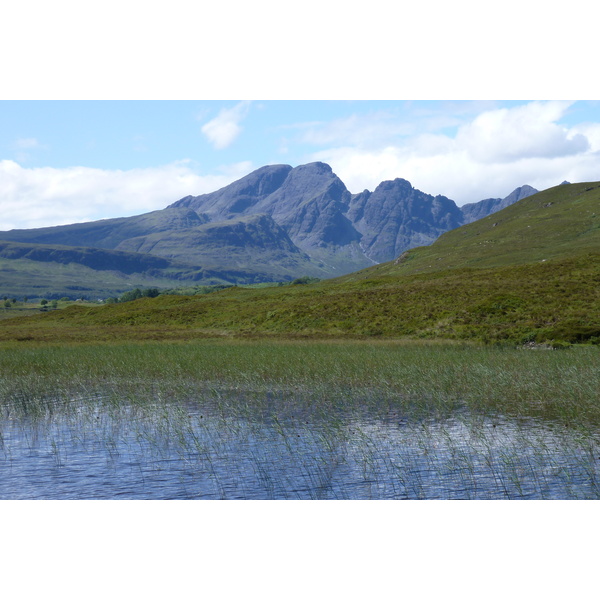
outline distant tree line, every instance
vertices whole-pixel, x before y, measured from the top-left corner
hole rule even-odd
[[[135,288],[135,289],[124,293],[118,298],[114,297],[110,297],[105,300],[105,303],[117,303],[128,302],[144,297],[148,297],[152,298],[156,297],[160,295],[160,290],[157,288],[149,288],[145,289]]]
[[[291,285],[302,285],[319,282],[320,280],[319,278],[307,276],[297,278],[290,282]]]
[[[22,302],[20,302],[14,297],[10,298],[7,296],[3,296],[1,306],[6,309],[9,309],[19,305],[20,306],[26,308],[28,307],[22,305],[27,305],[29,298],[26,296],[24,297]],[[58,306],[58,301],[54,300],[50,301],[46,299],[41,299],[39,305],[40,303],[41,310],[47,310],[49,306],[55,310]]]
[[[53,300],[50,302],[45,299],[40,300],[41,310],[45,311],[48,310],[48,306],[49,304],[52,309],[57,309],[58,307],[58,302],[57,300]]]
[[[232,284],[217,284],[213,285],[195,286],[181,288],[171,288],[167,289],[151,288],[142,289],[138,288],[128,291],[117,297],[112,297],[106,298],[104,302],[108,304],[128,302],[141,298],[146,297],[154,298],[160,295],[202,295],[225,289],[231,287],[236,287]],[[304,276],[288,282],[271,283],[267,285],[276,285],[280,286],[287,285],[300,285],[314,283],[320,281],[319,278]]]

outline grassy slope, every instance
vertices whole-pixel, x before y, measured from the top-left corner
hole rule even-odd
[[[600,219],[595,212],[600,206],[600,183],[561,186],[530,197],[486,219],[445,234],[432,246],[412,250],[401,260],[373,267],[341,278],[310,285],[255,290],[235,288],[200,297],[168,296],[91,309],[77,307],[24,319],[3,321],[0,325],[0,339],[159,339],[187,338],[202,335],[247,335],[338,337],[400,337],[522,342],[551,340],[580,341],[600,339]]]
[[[539,262],[600,252],[600,183],[581,183],[557,186],[524,199],[505,209],[466,226],[448,232],[440,237],[433,246],[410,250],[399,264],[388,263],[388,274],[424,273],[450,268],[471,267],[486,268]]]
[[[206,285],[229,283],[246,284],[277,280],[289,280],[306,275],[323,277],[328,273],[303,253],[276,247],[261,248],[258,237],[250,244],[228,244],[225,238],[215,242],[218,237],[218,228],[227,229],[225,224],[212,225],[173,233],[163,239],[163,245],[168,246],[162,257],[160,252],[144,253],[40,244],[28,244],[0,241],[0,294],[9,296],[74,297],[83,295],[94,299],[117,295],[136,287],[171,288],[182,282],[190,281]],[[186,240],[191,250],[177,243],[178,238]],[[146,236],[148,240],[161,239],[161,233],[154,236]],[[212,237],[204,233],[210,226],[213,231]],[[182,256],[186,262],[178,262]]]
[[[117,271],[97,270],[72,262],[67,264],[21,259],[12,260],[0,258],[0,294],[9,296],[58,298],[63,296],[76,297],[81,295],[92,298],[114,296],[136,287],[172,287],[177,279],[136,273],[129,275]]]
[[[163,257],[205,267],[216,273],[220,271],[226,273],[234,271],[247,272],[249,280],[253,275],[262,280],[289,280],[306,275],[322,278],[328,275],[327,271],[321,268],[305,254],[295,247],[285,232],[269,219],[260,216],[252,215],[214,223],[208,223],[194,228],[157,233],[130,239],[123,242],[118,248],[122,250]],[[237,282],[243,282],[241,276]]]

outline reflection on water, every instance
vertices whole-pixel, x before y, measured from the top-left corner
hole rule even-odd
[[[267,407],[232,412],[220,406],[188,402],[145,406],[74,402],[72,406],[32,420],[4,415],[0,429],[0,498],[5,499],[586,499],[599,498],[600,450],[596,436],[557,424],[497,417],[476,417],[458,413],[439,419],[410,418],[393,411],[371,413],[368,409],[331,412],[329,416],[308,409],[276,412]]]

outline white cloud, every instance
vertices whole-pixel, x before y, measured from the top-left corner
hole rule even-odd
[[[504,108],[482,113],[467,125],[460,128],[456,138],[458,145],[467,150],[473,160],[485,163],[508,162],[523,158],[563,156],[582,152],[588,149],[587,139],[579,133],[572,133],[566,128],[556,123],[572,103],[555,101],[549,102],[533,102],[511,109]]]
[[[227,109],[222,109],[217,116],[203,125],[201,131],[216,149],[223,149],[229,146],[238,136],[242,130],[240,123],[248,114],[250,103],[244,100],[231,108]]]
[[[595,152],[600,151],[600,123],[582,123],[572,127],[571,132],[574,134],[582,134],[588,141],[590,147],[590,151]]]
[[[448,196],[460,205],[490,197],[504,197],[518,186],[529,184],[541,190],[559,184],[565,179],[571,182],[600,180],[600,124],[590,123],[568,128],[558,123],[571,104],[567,102],[533,102],[513,108],[486,110],[460,126],[453,137],[437,133],[428,133],[391,143],[380,149],[367,148],[349,144],[312,153],[309,160],[321,160],[328,163],[354,194],[366,188],[372,190],[384,179],[405,178],[424,192]]]
[[[111,171],[84,167],[57,168],[25,168],[13,161],[3,159],[0,163],[0,231],[19,228],[32,228],[140,214],[165,207],[186,195],[196,195],[214,191],[247,174],[253,167],[250,163],[244,162],[224,167],[215,175],[198,175],[187,160],[153,168]]]

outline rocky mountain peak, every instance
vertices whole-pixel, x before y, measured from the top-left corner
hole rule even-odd
[[[270,165],[259,168],[246,176],[214,192],[195,196],[188,196],[176,202],[168,207],[188,207],[199,213],[206,213],[213,221],[222,218],[227,218],[234,214],[246,214],[251,212],[252,207],[266,197],[274,192],[281,186],[292,169],[291,165]]]
[[[408,194],[414,189],[410,182],[404,179],[400,178],[396,178],[393,180],[389,180],[383,181],[375,188],[375,192],[380,193],[389,192],[393,192],[403,194]]]
[[[533,195],[539,191],[528,185],[524,185],[517,188],[504,198],[488,198],[475,203],[469,203],[462,206],[461,211],[463,215],[463,224],[468,224],[505,208],[524,198]]]

